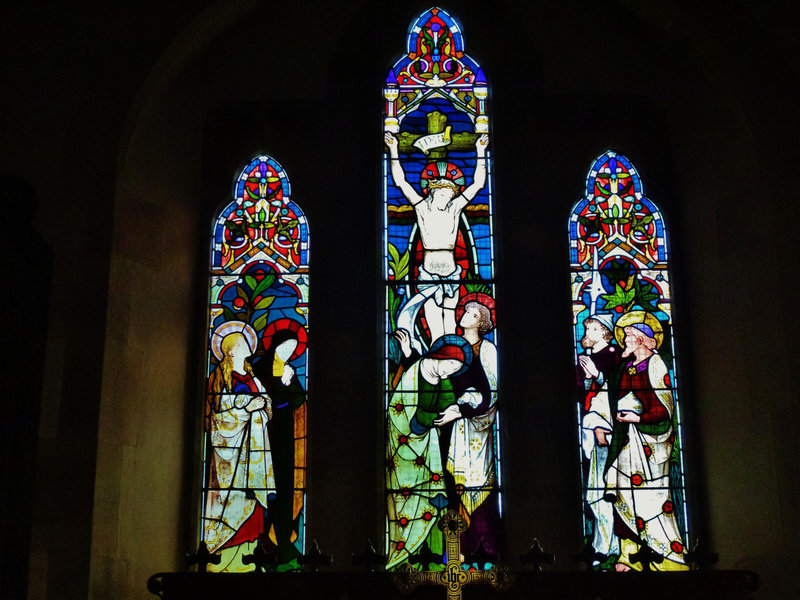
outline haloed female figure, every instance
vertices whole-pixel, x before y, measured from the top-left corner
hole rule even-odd
[[[278,329],[266,343],[266,351],[256,366],[256,374],[263,383],[272,401],[272,418],[268,427],[275,479],[275,493],[269,496],[268,531],[269,540],[277,546],[279,565],[292,567],[288,564],[301,555],[300,536],[305,483],[306,395],[290,362],[303,353],[305,347],[299,347],[298,333],[292,328]]]
[[[240,550],[242,546],[252,544],[264,531],[265,512],[268,506],[268,495],[275,485],[272,473],[272,458],[267,430],[271,412],[270,400],[263,385],[254,375],[248,359],[254,352],[257,342],[256,333],[248,324],[237,321],[229,321],[217,327],[212,336],[211,345],[217,364],[209,378],[205,419],[209,454],[203,524],[203,540],[210,551]],[[223,556],[226,566],[234,555],[229,559]]]
[[[404,371],[398,385],[393,391],[388,404],[386,474],[390,544],[387,568],[391,569],[405,561],[422,546],[431,535],[429,546],[438,552],[441,546],[441,532],[436,526],[439,517],[448,507],[448,489],[444,467],[446,456],[442,451],[443,440],[441,430],[443,416],[456,401],[451,378],[466,370],[472,360],[472,351],[468,342],[456,335],[444,335],[434,342],[428,352]],[[411,356],[410,333],[400,329],[396,334],[406,358]]]

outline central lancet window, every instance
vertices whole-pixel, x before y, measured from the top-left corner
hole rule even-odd
[[[406,51],[390,71],[385,83],[384,230],[385,329],[386,541],[389,569],[407,562],[415,563],[425,546],[436,554],[445,554],[438,520],[449,508],[458,511],[470,525],[462,538],[462,547],[469,553],[482,541],[490,554],[500,554],[502,515],[497,387],[498,377],[491,157],[487,103],[489,88],[481,68],[465,51],[461,25],[442,9],[432,8],[413,21],[408,34]]]
[[[666,228],[657,206],[644,195],[640,176],[628,159],[609,150],[594,161],[587,176],[585,196],[572,209],[569,225],[577,401],[584,508],[584,542],[595,550],[594,569],[641,570],[640,553],[646,545],[655,554],[651,567],[656,570],[686,570],[688,525],[683,466],[681,423]]]
[[[304,552],[305,535],[307,354],[309,275],[308,269],[309,235],[305,215],[291,198],[289,180],[283,168],[270,156],[258,156],[246,165],[234,184],[234,198],[219,210],[212,230],[208,320],[207,391],[204,406],[203,481],[200,538],[209,551],[221,555],[221,562],[209,569],[228,572],[253,571],[246,558],[258,550],[277,557],[276,571],[299,569],[297,560]]]

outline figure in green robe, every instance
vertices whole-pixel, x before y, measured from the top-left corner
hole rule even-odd
[[[448,503],[445,484],[444,461],[440,450],[439,429],[443,415],[448,407],[457,404],[450,378],[467,370],[472,359],[472,350],[468,342],[457,335],[445,335],[435,341],[428,353],[405,370],[396,388],[390,397],[388,409],[388,437],[386,470],[389,529],[389,557],[387,568],[392,568],[403,562],[425,542]],[[400,334],[402,344],[407,334]]]

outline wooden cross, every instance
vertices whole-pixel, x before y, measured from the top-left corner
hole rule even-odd
[[[395,585],[404,593],[410,593],[416,586],[429,584],[446,586],[447,590],[447,600],[462,600],[462,587],[468,584],[490,584],[497,589],[504,590],[511,586],[512,578],[509,568],[495,565],[489,570],[466,571],[462,568],[460,535],[468,528],[466,521],[458,512],[450,509],[440,519],[438,525],[445,535],[447,561],[444,571],[419,571],[409,563],[404,563],[393,574]]]
[[[465,151],[474,150],[476,140],[481,134],[469,132],[453,133],[449,145],[429,150],[428,160],[446,160],[448,150]],[[404,131],[397,134],[399,153],[409,154],[420,151],[413,144],[424,135]],[[447,115],[437,111],[433,111],[427,114],[427,135],[442,133],[446,130]]]

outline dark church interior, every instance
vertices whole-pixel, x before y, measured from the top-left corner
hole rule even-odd
[[[190,571],[185,554],[196,549],[206,340],[208,237],[216,209],[230,199],[233,180],[254,155],[275,156],[291,178],[293,198],[308,216],[311,239],[308,537],[335,560],[322,572],[346,578],[314,597],[347,598],[347,581],[357,581],[350,597],[366,597],[372,574],[361,575],[350,559],[371,540],[380,551],[384,540],[382,364],[382,86],[387,70],[404,50],[408,25],[430,4],[347,1],[329,3],[253,0],[78,4],[41,0],[0,6],[3,85],[0,172],[8,275],[4,279],[4,371],[7,388],[3,426],[3,598],[32,600],[152,598],[147,581],[154,573]],[[775,0],[700,3],[639,0],[553,2],[502,0],[442,5],[462,23],[467,52],[483,66],[491,86],[489,110],[494,179],[501,406],[503,418],[504,561],[522,576],[506,597],[555,597],[583,567],[572,559],[581,549],[581,487],[575,415],[567,221],[594,158],[611,149],[635,163],[647,196],[660,207],[668,228],[683,412],[691,535],[720,557],[713,570],[727,572],[703,591],[724,597],[739,571],[757,574],[759,584],[749,597],[765,600],[800,596],[796,564],[800,469],[794,442],[800,415],[798,392],[797,262],[792,258],[800,207],[796,180],[800,87],[800,10]],[[546,596],[520,560],[536,538],[554,556]],[[420,598],[446,597],[443,589],[415,591]],[[464,598],[504,596],[466,588]]]

